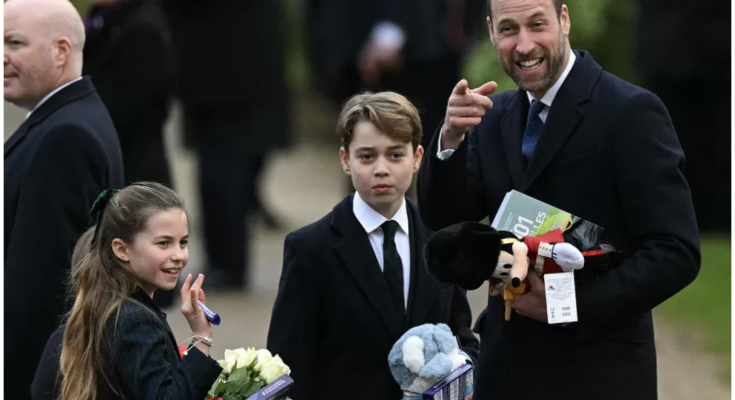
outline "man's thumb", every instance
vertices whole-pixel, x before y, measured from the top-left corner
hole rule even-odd
[[[495,81],[491,81],[484,84],[476,89],[472,91],[476,93],[484,96],[488,96],[491,94],[497,89],[498,85]]]

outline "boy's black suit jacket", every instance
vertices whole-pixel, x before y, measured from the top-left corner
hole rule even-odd
[[[401,393],[388,368],[388,354],[394,344],[407,329],[426,323],[446,323],[459,338],[463,349],[474,359],[478,353],[479,345],[471,330],[471,311],[464,291],[455,285],[439,283],[427,273],[422,254],[423,246],[430,233],[421,222],[416,206],[407,199],[411,249],[411,279],[407,311],[407,326],[399,326],[392,308],[383,276],[367,235],[354,214],[351,195],[342,200],[325,218],[289,234],[285,240],[283,269],[268,336],[268,350],[279,355],[291,368],[295,383],[289,397],[300,400],[359,399],[400,399]]]

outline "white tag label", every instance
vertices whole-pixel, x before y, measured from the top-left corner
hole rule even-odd
[[[544,275],[546,298],[548,323],[551,324],[577,322],[577,315],[576,296],[573,272],[564,272],[562,273],[552,273]]]

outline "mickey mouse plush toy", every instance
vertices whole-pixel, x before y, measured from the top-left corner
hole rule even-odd
[[[608,255],[616,251],[611,245],[595,243],[583,245],[578,235],[574,234],[575,228],[574,224],[564,232],[557,229],[540,236],[519,238],[507,231],[498,231],[487,225],[475,222],[463,222],[438,231],[426,242],[424,254],[429,272],[442,282],[453,282],[468,290],[474,290],[480,287],[485,280],[489,280],[491,297],[503,294],[505,301],[505,319],[509,320],[513,297],[530,291],[530,284],[525,280],[531,265],[540,274],[560,272],[569,272],[581,269],[585,266],[593,265],[598,268],[606,268],[610,263]]]

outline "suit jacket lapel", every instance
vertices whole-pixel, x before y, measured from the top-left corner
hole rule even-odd
[[[411,283],[409,287],[409,293],[407,313],[407,321],[408,327],[416,326],[423,322],[425,317],[431,306],[432,301],[437,292],[438,285],[428,273],[425,266],[425,260],[423,254],[423,248],[429,233],[421,221],[416,206],[407,200],[409,220],[409,237],[411,245]]]
[[[602,70],[600,66],[594,62],[589,54],[581,51],[576,53],[577,57],[575,64],[558,92],[549,111],[543,132],[537,144],[536,150],[528,168],[522,187],[523,192],[534,182],[564,144],[584,115],[579,106],[589,99],[593,87]]]
[[[521,148],[522,138],[529,106],[526,98],[525,91],[518,90],[509,103],[509,108],[507,112],[501,120],[501,128],[505,152],[507,156],[512,179],[515,188],[520,189],[523,183],[526,172],[526,162],[521,153]]]
[[[577,124],[580,120],[582,116],[574,99],[570,98],[562,85],[553,103],[548,115],[543,132],[537,144],[536,149],[529,165],[522,188],[524,191],[531,185],[560,149]]]
[[[352,196],[348,196],[333,209],[332,216],[332,226],[340,235],[334,246],[334,250],[341,260],[344,266],[354,278],[356,283],[368,301],[379,315],[385,326],[396,339],[400,336],[400,332],[396,315],[393,310],[389,292],[373,250],[366,233],[355,216],[352,209]]]
[[[12,150],[18,146],[33,127],[43,121],[60,107],[70,102],[75,101],[92,93],[95,91],[94,87],[91,81],[88,77],[84,78],[67,86],[49,98],[39,107],[33,112],[4,145],[4,156],[6,157],[10,154]]]
[[[29,125],[29,121],[27,119],[11,136],[4,145],[4,156],[7,157],[16,146],[24,139],[27,134]]]
[[[179,355],[178,346],[175,337],[167,321],[167,316],[153,301],[142,289],[138,288],[131,296],[141,304],[150,309],[159,319],[167,334],[170,341],[171,348],[174,352],[173,354]]]

